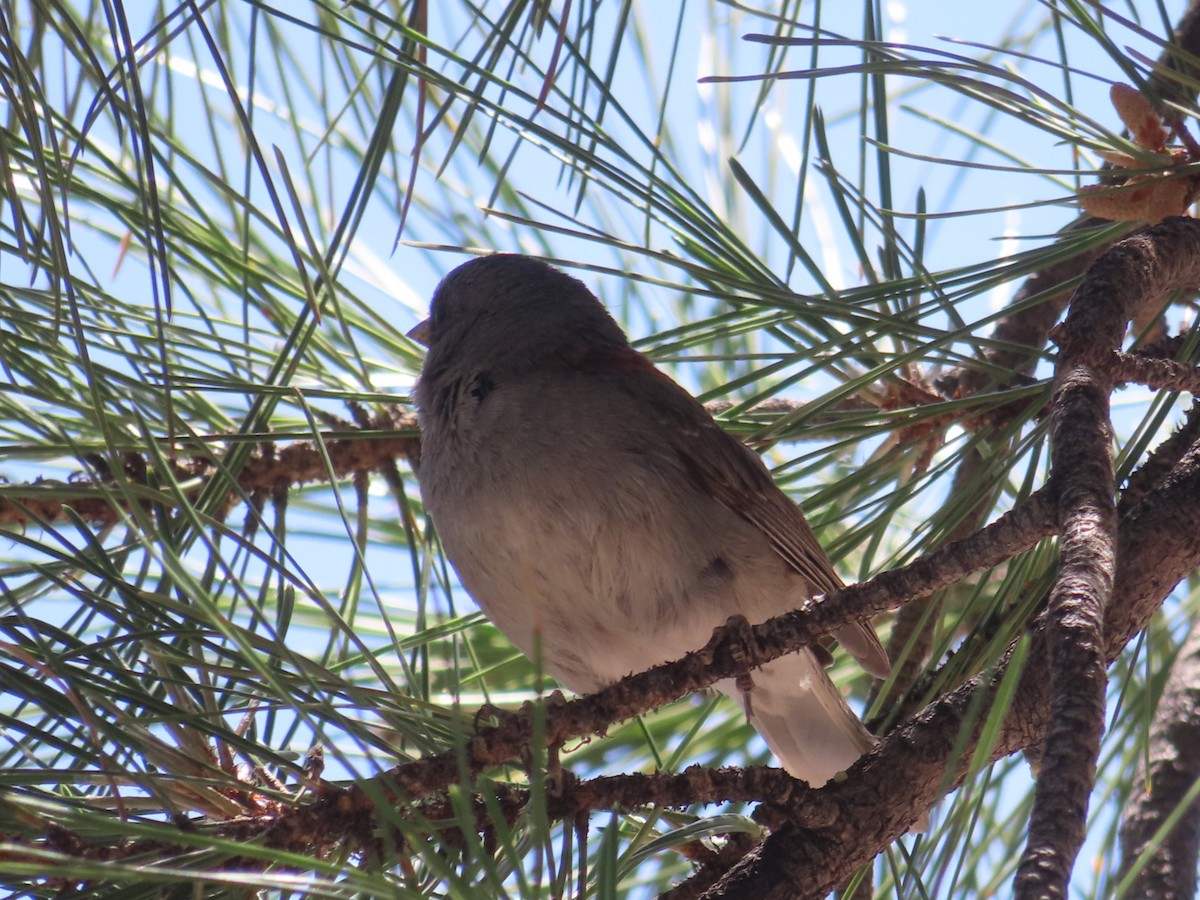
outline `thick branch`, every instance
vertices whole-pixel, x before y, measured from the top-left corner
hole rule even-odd
[[[1106,681],[1101,634],[1103,614],[1112,585],[1115,545],[1115,492],[1109,448],[1111,441],[1108,400],[1114,384],[1104,368],[1119,350],[1128,321],[1148,300],[1200,281],[1200,225],[1191,219],[1172,219],[1118,243],[1089,270],[1057,335],[1063,353],[1056,369],[1056,389],[1052,407],[1052,457],[1062,522],[1060,571],[1050,597],[1046,625],[1051,661],[1052,707],[1026,851],[1016,877],[1016,894],[1023,898],[1065,897],[1074,860],[1084,839],[1087,802],[1092,786],[1104,722]]]
[[[1190,792],[1200,778],[1200,623],[1194,622],[1174,664],[1151,728],[1148,767],[1140,776],[1121,829],[1122,858],[1120,881],[1132,873],[1141,864],[1125,895],[1153,900],[1181,900],[1195,896],[1197,881],[1197,861],[1200,854],[1200,805],[1194,799],[1184,805]],[[1179,812],[1183,813],[1157,845],[1153,843],[1156,834]]]
[[[1037,783],[1027,846],[1017,874],[1015,896],[1032,900],[1065,896],[1074,861],[1085,835],[1087,803],[1093,784],[1104,724],[1106,673],[1101,636],[1104,607],[1110,599],[1115,562],[1115,487],[1109,451],[1108,382],[1086,365],[1069,365],[1060,377],[1053,406],[1053,463],[1062,518],[1059,573],[1050,595],[1045,624],[1054,699]]]

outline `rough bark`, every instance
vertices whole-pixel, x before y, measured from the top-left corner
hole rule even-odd
[[[1200,623],[1194,623],[1175,663],[1157,709],[1150,736],[1148,766],[1140,775],[1121,828],[1122,860],[1118,880],[1134,875],[1125,896],[1159,900],[1182,900],[1196,896],[1197,866],[1200,855],[1200,803],[1188,796],[1200,779]],[[1169,826],[1167,833],[1158,841],[1155,834]]]

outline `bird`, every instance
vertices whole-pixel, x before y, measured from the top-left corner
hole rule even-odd
[[[777,486],[759,455],[720,427],[704,406],[632,346],[623,330],[585,283],[538,259],[518,254],[491,254],[470,259],[447,274],[432,294],[429,316],[408,334],[428,348],[413,393],[421,429],[421,451],[416,473],[426,511],[463,588],[508,639],[567,689],[586,694],[705,646],[714,628],[736,615],[758,623],[844,586],[799,507]],[[813,786],[821,786],[873,748],[875,741],[825,672],[829,654],[816,645],[777,659],[753,672],[748,696],[745,679],[725,679],[714,686],[742,704],[751,723],[787,772]],[[887,676],[889,660],[869,622],[853,621],[834,632],[839,642],[875,677]]]

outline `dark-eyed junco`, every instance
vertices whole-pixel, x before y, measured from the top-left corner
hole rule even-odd
[[[434,293],[429,318],[409,334],[429,347],[415,393],[423,432],[419,480],[425,503],[461,582],[491,620],[524,652],[572,691],[589,692],[705,645],[714,629],[736,613],[758,623],[842,585],[799,508],[777,487],[759,456],[724,431],[697,401],[630,346],[624,333],[585,284],[538,260],[516,255],[494,255],[471,260],[449,273]],[[871,748],[873,740],[837,690],[813,651],[803,650],[752,672],[753,687],[747,699],[731,679],[716,686],[746,705],[752,723],[790,774],[819,786]],[[883,677],[889,660],[868,624],[853,623],[836,632],[840,641],[870,673]]]

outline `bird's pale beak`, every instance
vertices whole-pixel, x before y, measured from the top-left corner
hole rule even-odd
[[[431,335],[430,320],[427,318],[408,331],[406,335],[408,338],[417,342],[424,346],[428,347]]]

